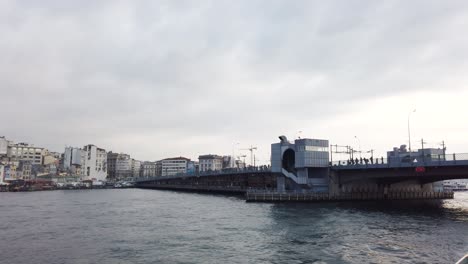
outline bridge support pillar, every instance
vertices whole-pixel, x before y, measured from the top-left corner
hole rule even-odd
[[[328,192],[330,196],[336,196],[340,195],[342,191],[341,188],[340,184],[339,177],[336,172],[332,171],[329,171]]]
[[[285,192],[285,176],[283,175],[278,175],[276,180],[277,182],[277,192]]]

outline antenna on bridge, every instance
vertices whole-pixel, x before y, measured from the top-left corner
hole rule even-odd
[[[441,140],[443,141],[439,144],[442,145],[443,155],[445,161],[446,151],[446,146],[444,140]]]
[[[421,142],[421,152],[423,163],[425,158],[424,155],[425,157],[424,152],[424,144],[428,143],[424,141],[422,137]]]
[[[243,150],[248,150],[250,151],[251,161],[251,166],[254,166],[254,158],[253,151],[258,149],[256,148],[258,147],[255,147],[251,145],[250,148],[244,149],[240,149]]]
[[[330,145],[331,162],[333,162],[332,156],[333,158],[333,153],[338,154],[346,154],[350,155],[350,159],[353,159],[353,153],[356,152],[353,148],[347,145],[345,146],[334,144],[336,145]]]

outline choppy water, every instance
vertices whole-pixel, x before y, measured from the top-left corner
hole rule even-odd
[[[22,193],[0,193],[0,263],[453,263],[468,251],[468,193],[456,193],[456,199],[437,204],[405,203],[391,204],[360,203],[298,204],[264,204],[246,203],[241,199],[232,197],[150,190],[128,189],[122,190],[57,191]]]

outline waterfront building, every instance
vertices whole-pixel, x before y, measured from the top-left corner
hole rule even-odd
[[[156,177],[157,169],[157,162],[154,162],[146,161],[142,163],[142,168],[143,174],[142,172],[142,177]]]
[[[440,148],[436,149],[434,148],[430,148],[418,149],[417,151],[413,151],[409,152],[406,148],[406,145],[402,145],[399,147],[394,147],[392,151],[387,151],[387,159],[389,163],[411,163],[424,162],[424,161],[428,162],[434,160],[446,160],[445,154],[445,150]]]
[[[18,162],[9,162],[8,164],[4,166],[4,180],[7,181],[16,180],[17,178],[16,169],[18,165]]]
[[[161,177],[162,175],[162,161],[156,161],[156,175],[154,176],[158,177]]]
[[[61,155],[60,153],[54,152],[46,151],[43,158],[43,162],[42,164],[44,165],[57,164],[57,163],[60,159]]]
[[[0,165],[0,185],[4,185],[5,184],[4,177],[4,166],[1,162]]]
[[[235,168],[235,162],[233,156],[223,156],[223,169],[226,168]]]
[[[3,136],[1,136],[0,139],[0,157],[5,156],[7,155],[8,145],[8,140]]]
[[[16,172],[17,179],[29,180],[34,178],[32,174],[32,165],[30,161],[26,160],[21,160],[23,161],[19,161],[19,164],[17,169]]]
[[[65,151],[63,157],[63,170],[69,175],[83,175],[83,172],[84,173],[82,169],[84,164],[85,154],[83,150],[79,148],[67,147],[66,146]]]
[[[195,165],[199,162],[192,161],[188,161],[187,165],[187,169],[186,173],[189,175],[194,175],[197,171],[197,165]]]
[[[114,181],[116,178],[116,168],[117,160],[119,156],[119,153],[114,153],[111,151],[107,153],[107,166],[108,166],[107,170],[108,174],[107,178],[110,180]]]
[[[223,156],[211,154],[207,154],[209,155],[201,155],[198,157],[199,161],[199,168],[200,172],[209,171],[215,171],[223,169],[224,160]]]
[[[119,180],[131,177],[132,173],[132,161],[130,157],[130,155],[122,153],[121,153],[117,155],[115,169],[115,179]]]
[[[162,176],[170,176],[178,174],[183,174],[187,173],[187,165],[190,160],[190,159],[183,157],[177,157],[173,158],[169,158],[161,160],[162,172]]]
[[[131,168],[132,172],[131,177],[135,178],[140,177],[141,165],[141,161],[140,161],[133,159],[131,161]]]
[[[105,149],[99,148],[97,146],[90,144],[83,147],[84,155],[84,161],[82,173],[82,180],[105,181],[107,176],[107,153]]]
[[[36,147],[27,143],[19,143],[15,144],[12,142],[10,142],[7,148],[7,156],[12,160],[27,160],[31,161],[32,164],[40,165],[43,163],[43,159],[45,155],[46,155],[48,151],[44,148],[40,147]]]

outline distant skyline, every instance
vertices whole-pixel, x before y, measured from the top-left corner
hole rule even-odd
[[[26,142],[61,152],[66,145],[80,147],[91,143],[110,151],[127,153],[138,160],[155,160],[182,155],[194,159],[203,154],[232,155],[234,143],[240,143],[235,149],[258,146],[256,154],[260,164],[265,164],[270,155],[270,144],[278,141],[278,136],[285,135],[290,139],[301,137],[329,139],[331,144],[360,146],[363,151],[374,149],[377,156],[408,142],[407,120],[410,111],[417,109],[410,118],[412,149],[420,148],[420,141],[423,137],[429,147],[439,147],[443,139],[447,145],[447,152],[468,152],[468,127],[466,107],[468,100],[468,1],[161,1],[8,1],[0,1],[0,103],[3,108],[0,129],[0,135],[17,142]]]

